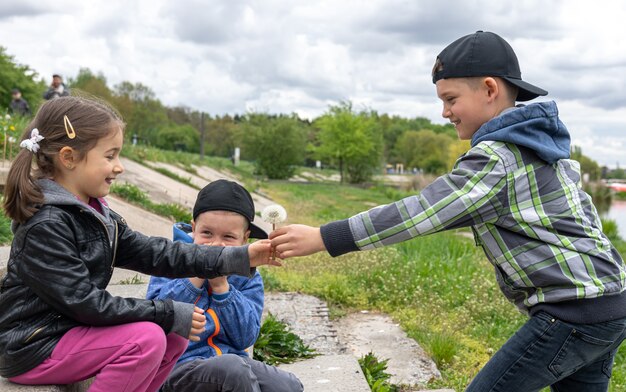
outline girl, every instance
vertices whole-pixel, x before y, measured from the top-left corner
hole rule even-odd
[[[4,207],[8,216],[13,219],[14,236],[6,275],[0,287],[0,375],[21,384],[68,384],[97,375],[89,391],[157,391],[188,344],[187,338],[196,341],[205,324],[204,312],[193,305],[169,300],[148,300],[114,297],[105,290],[115,266],[161,276],[200,276],[208,278],[231,274],[250,275],[250,267],[269,263],[270,246],[267,241],[259,241],[247,247],[214,248],[172,242],[162,238],[147,237],[128,228],[124,219],[109,209],[102,198],[108,194],[111,184],[123,170],[119,157],[123,142],[124,123],[112,109],[101,103],[77,97],[62,97],[44,103],[23,136],[22,151],[16,156],[7,178]]]

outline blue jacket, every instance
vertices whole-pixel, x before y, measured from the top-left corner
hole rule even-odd
[[[194,286],[187,278],[173,279],[158,277],[151,277],[147,293],[147,299],[170,299],[183,302],[192,303],[205,310],[206,320],[206,329],[200,336],[200,342],[190,342],[186,352],[180,357],[179,362],[183,362],[195,359],[207,358],[228,353],[244,356],[248,355],[244,350],[254,344],[258,336],[264,301],[264,288],[262,279],[258,271],[250,279],[238,276],[229,276],[228,280],[230,287],[229,292],[221,295],[209,294],[209,287],[207,280],[201,289]],[[173,228],[175,241],[193,242],[190,224],[176,223]]]

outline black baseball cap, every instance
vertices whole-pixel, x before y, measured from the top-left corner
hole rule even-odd
[[[441,79],[465,77],[492,76],[502,78],[519,88],[516,101],[527,101],[537,97],[547,95],[547,91],[522,80],[518,60],[511,46],[502,38],[496,34],[491,32],[477,31],[476,33],[464,36],[451,43],[438,55],[432,74],[433,84]]]
[[[194,221],[201,213],[208,211],[229,211],[237,213],[245,217],[249,221],[250,238],[267,239],[268,236],[266,232],[252,223],[255,216],[255,210],[253,201],[249,192],[243,187],[235,182],[222,179],[209,183],[200,191],[197,197],[193,210],[193,217]]]

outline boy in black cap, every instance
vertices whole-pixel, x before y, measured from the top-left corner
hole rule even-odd
[[[151,278],[147,296],[150,299],[171,299],[177,301],[192,303],[206,311],[206,328],[197,343],[192,341],[163,386],[161,391],[258,391],[290,392],[303,390],[302,384],[294,375],[250,358],[246,349],[254,344],[258,336],[264,301],[263,281],[257,270],[251,278],[236,276],[207,279],[196,278],[172,279],[155,277]],[[249,238],[265,239],[268,235],[253,223],[255,212],[252,198],[245,188],[232,181],[219,180],[209,184],[200,191],[193,209],[193,220],[191,224],[181,223],[174,224],[174,240],[214,246],[234,246],[245,245]]]
[[[602,231],[600,220],[589,196],[582,190],[579,163],[569,159],[570,141],[568,131],[559,119],[555,102],[546,102],[515,106],[515,101],[530,100],[548,92],[522,80],[516,55],[507,42],[494,33],[479,31],[454,41],[438,55],[432,73],[438,96],[443,102],[443,116],[453,123],[460,138],[471,140],[471,149],[457,160],[451,172],[438,178],[418,195],[316,228],[302,225],[284,226],[271,234],[272,244],[281,258],[306,255],[326,249],[333,257],[352,251],[371,249],[443,230],[471,226],[477,243],[493,265],[502,293],[531,319],[491,358],[468,387],[467,391],[537,391],[549,385],[553,391],[607,391],[614,356],[626,333],[626,272],[622,258]]]

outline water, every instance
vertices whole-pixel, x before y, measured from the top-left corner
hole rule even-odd
[[[610,207],[608,211],[604,216],[609,219],[613,220],[617,223],[619,232],[622,239],[626,240],[626,201],[622,200],[613,200]]]

